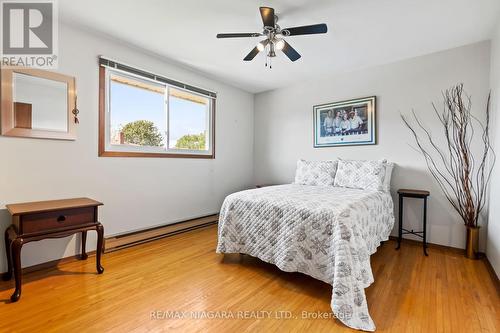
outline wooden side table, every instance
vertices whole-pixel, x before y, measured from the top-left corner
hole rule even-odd
[[[401,243],[403,234],[412,234],[419,237],[423,239],[423,251],[426,257],[428,255],[427,250],[426,235],[427,213],[427,199],[431,192],[423,190],[403,189],[399,189],[397,192],[399,196],[399,219],[398,240],[398,244],[396,250],[400,248]],[[403,199],[406,197],[415,198],[419,198],[424,200],[423,213],[423,231],[418,231],[408,230],[403,228]]]
[[[21,254],[22,246],[29,242],[50,238],[60,238],[81,232],[82,247],[81,260],[87,259],[86,246],[87,231],[95,230],[98,236],[96,254],[96,269],[100,275],[104,270],[101,264],[101,257],[103,246],[104,230],[102,224],[98,222],[98,207],[103,203],[87,198],[70,199],[5,205],[12,216],[12,223],[5,232],[5,237],[8,271],[3,276],[4,281],[10,280],[14,273],[15,281],[15,290],[11,297],[11,302],[16,302],[21,296],[22,275]]]

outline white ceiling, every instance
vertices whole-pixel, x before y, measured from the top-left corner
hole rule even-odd
[[[307,80],[349,70],[387,63],[489,39],[500,16],[500,0],[271,0],[267,1],[237,0],[60,0],[59,4],[61,20],[72,25],[81,26],[108,35],[188,66],[213,77],[251,92],[259,92],[285,86],[297,81]],[[282,52],[273,61],[273,70],[264,68],[264,55],[260,54],[251,62],[243,62],[243,58],[258,42],[260,38],[228,39],[216,39],[215,35],[220,32],[262,32],[262,23],[258,9],[259,5],[275,8],[281,28],[326,22],[330,31],[325,35],[301,36],[288,37],[288,41],[303,57],[293,64]]]

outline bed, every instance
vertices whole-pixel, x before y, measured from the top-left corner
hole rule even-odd
[[[220,211],[217,253],[244,253],[275,265],[282,270],[288,272],[300,272],[332,285],[331,307],[335,317],[351,328],[369,331],[375,331],[375,325],[369,314],[364,289],[368,287],[374,280],[370,264],[370,255],[374,253],[382,241],[387,240],[394,224],[393,203],[390,193],[384,191],[356,189],[330,186],[313,186],[294,184],[289,184],[242,191],[227,196]]]

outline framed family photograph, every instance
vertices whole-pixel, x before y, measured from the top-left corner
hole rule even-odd
[[[368,97],[313,106],[314,130],[314,148],[325,147],[356,145],[369,145],[376,144],[376,96]]]

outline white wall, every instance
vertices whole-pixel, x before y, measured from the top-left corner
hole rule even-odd
[[[6,203],[86,196],[102,201],[104,205],[100,210],[100,219],[104,225],[106,235],[207,215],[218,212],[223,199],[229,193],[246,188],[253,183],[253,95],[213,80],[122,44],[63,25],[60,27],[59,54],[59,72],[76,77],[80,115],[77,140],[73,142],[0,137],[0,226],[3,231],[10,222],[9,214],[4,208]],[[98,143],[98,55],[103,55],[156,72],[165,76],[210,89],[218,93],[216,116],[216,160],[152,158],[99,158],[97,153]],[[78,247],[73,237],[27,244],[22,250],[23,267],[73,254]],[[7,270],[3,240],[0,244],[0,271]],[[89,234],[89,250],[95,249],[95,236]]]
[[[490,77],[492,93],[492,114],[493,118],[492,125],[492,130],[494,133],[494,145],[497,156],[497,160],[492,177],[490,193],[490,199],[493,203],[497,202],[500,195],[500,155],[499,151],[500,143],[500,67],[500,25],[499,23],[491,45],[491,73]],[[486,254],[496,273],[500,277],[500,207],[492,203],[489,213],[487,236],[487,243]]]
[[[430,242],[456,247],[464,247],[465,230],[462,222],[442,195],[430,175],[421,156],[408,145],[413,143],[412,138],[400,119],[400,112],[409,114],[413,108],[421,118],[436,134],[440,133],[431,108],[431,102],[441,102],[441,91],[459,82],[463,82],[472,99],[476,113],[484,111],[489,85],[490,42],[482,42],[476,44],[386,65],[308,82],[298,82],[293,86],[255,95],[255,176],[257,183],[289,183],[293,181],[296,160],[300,158],[319,160],[341,158],[362,159],[375,159],[386,158],[398,164],[394,173],[392,184],[393,193],[399,188],[427,189],[431,191],[428,220],[428,236]],[[313,130],[312,109],[313,105],[373,95],[377,95],[377,108],[378,144],[373,146],[360,146],[325,148],[313,148]],[[421,202],[416,199],[407,199],[405,225],[416,230],[421,228]],[[483,232],[481,245],[485,244]]]

